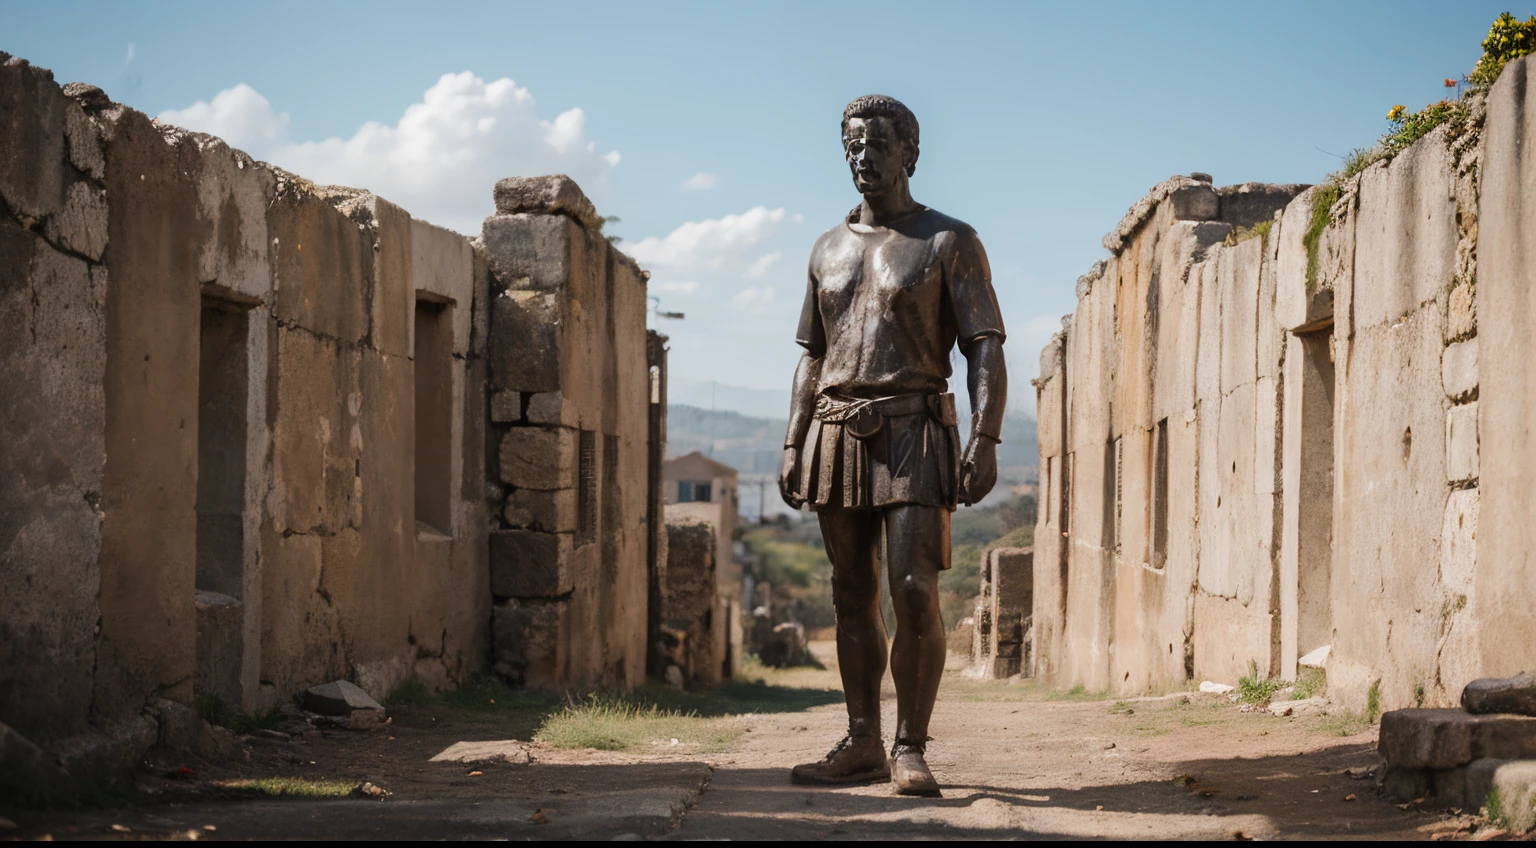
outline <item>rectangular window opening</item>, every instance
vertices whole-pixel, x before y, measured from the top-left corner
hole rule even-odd
[[[1153,544],[1152,567],[1159,569],[1164,568],[1167,556],[1169,525],[1169,504],[1168,419],[1164,418],[1158,422],[1155,434],[1154,456],[1153,519]]]
[[[596,452],[596,432],[582,429],[579,433],[578,460],[577,544],[585,544],[594,541],[596,536],[598,513],[598,502]]]
[[[201,314],[198,413],[198,467],[196,509],[196,588],[240,599],[243,593],[247,426],[249,390],[248,310],[240,305],[205,297]]]
[[[413,364],[414,398],[414,450],[415,509],[418,532],[453,535],[451,497],[453,359],[452,354],[452,305],[418,298],[415,310]]]
[[[1113,506],[1112,537],[1114,550],[1116,554],[1120,553],[1122,546],[1123,506],[1123,437],[1116,437],[1112,444]]]

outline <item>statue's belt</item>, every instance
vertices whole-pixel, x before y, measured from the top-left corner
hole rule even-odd
[[[888,417],[926,413],[945,426],[953,426],[956,422],[953,393],[935,394],[909,394],[869,399],[856,399],[824,394],[817,397],[814,418],[825,423],[842,424],[849,434],[861,439],[867,439],[879,433]]]

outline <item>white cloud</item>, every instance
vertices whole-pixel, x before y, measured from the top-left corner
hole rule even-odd
[[[162,121],[221,136],[234,145],[321,184],[332,183],[368,189],[404,207],[415,216],[468,233],[478,233],[482,219],[493,211],[491,188],[501,177],[564,173],[576,179],[590,196],[603,193],[619,152],[597,153],[596,143],[586,137],[584,112],[576,107],[547,120],[539,117],[532,94],[506,77],[488,82],[471,73],[445,74],[391,126],[370,120],[350,137],[298,142],[287,139],[288,115],[276,113],[261,94],[244,83],[185,109],[161,113]]]
[[[157,118],[163,122],[218,136],[234,147],[262,155],[285,139],[291,116],[274,112],[268,100],[251,86],[241,83],[214,96],[211,101],[198,101],[184,109],[163,111]]]
[[[771,210],[759,205],[741,214],[684,223],[663,238],[650,237],[628,246],[628,252],[643,265],[680,271],[723,270],[748,265],[755,248],[775,233],[786,216],[784,208]]]
[[[690,294],[696,293],[700,285],[695,281],[691,280],[683,281],[664,280],[662,281],[649,283],[648,290],[653,293]]]
[[[708,190],[714,188],[718,182],[718,175],[704,172],[699,172],[681,183],[682,188],[690,190]]]
[[[736,308],[744,310],[755,311],[768,306],[774,301],[775,291],[774,287],[768,286],[761,288],[750,287],[741,291],[732,298],[732,303]]]
[[[135,45],[130,42],[127,46],[125,64],[130,64],[134,61],[136,54]]]
[[[758,257],[745,272],[746,277],[757,279],[765,277],[774,264],[783,257],[783,251],[775,251]]]

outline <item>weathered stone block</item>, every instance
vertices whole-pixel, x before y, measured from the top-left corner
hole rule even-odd
[[[513,290],[502,292],[493,299],[488,355],[492,391],[547,392],[560,389],[560,365],[561,311],[557,294]]]
[[[244,607],[237,599],[223,594],[200,590],[195,595],[197,641],[195,681],[195,691],[217,695],[227,703],[237,705],[241,703],[240,675],[243,656],[243,643]]]
[[[1453,276],[1457,241],[1453,167],[1443,135],[1436,135],[1432,142],[1412,145],[1387,165],[1368,168],[1360,177],[1355,265],[1357,280],[1353,305],[1356,330],[1400,318],[1436,297]]]
[[[34,67],[18,57],[0,61],[0,137],[5,140],[6,154],[0,157],[0,194],[16,213],[39,218],[54,213],[64,201],[64,169],[58,166],[65,160],[65,109],[69,102],[55,84],[50,71]]]
[[[358,237],[358,224],[324,198],[294,184],[281,184],[267,212],[273,274],[276,278],[274,316],[285,323],[349,343],[361,342],[369,331],[369,316],[366,311],[373,253],[370,241]]]
[[[573,590],[570,565],[572,544],[571,535],[524,530],[503,530],[490,533],[490,563],[492,594],[499,597],[526,598],[557,598]]]
[[[1461,701],[1464,709],[1471,714],[1492,714],[1505,713],[1536,717],[1536,673],[1524,672],[1509,678],[1485,678],[1472,681],[1464,688]]]
[[[1447,413],[1446,436],[1446,471],[1448,481],[1460,481],[1478,478],[1479,469],[1478,403],[1471,403],[1454,407]]]
[[[1027,613],[1033,607],[1033,548],[1001,548],[991,551],[993,588],[998,609],[1016,610]]]
[[[158,699],[147,706],[146,713],[155,720],[158,730],[157,744],[173,750],[184,751],[194,747],[202,734],[203,721],[195,709],[187,705],[163,699]]]
[[[1449,591],[1464,595],[1471,593],[1474,583],[1477,548],[1476,540],[1480,499],[1479,488],[1474,488],[1451,491],[1448,496],[1443,523],[1439,570],[1442,585]]]
[[[383,707],[360,687],[346,680],[339,680],[311,687],[305,691],[302,698],[303,706],[313,712],[331,716],[346,716],[357,710],[375,710],[383,713]]]
[[[1203,221],[1218,218],[1220,211],[1220,200],[1215,190],[1207,183],[1196,183],[1183,186],[1172,191],[1169,197],[1174,219],[1179,220],[1196,220]]]
[[[97,261],[101,260],[107,244],[108,210],[105,192],[87,182],[75,182],[68,190],[63,208],[47,220],[45,231],[49,240],[68,249]]]
[[[431,297],[452,304],[447,316],[452,326],[451,347],[453,354],[461,356],[469,352],[471,344],[473,316],[473,301],[476,294],[475,259],[470,241],[460,234],[418,219],[410,219],[411,234],[410,286],[413,291],[430,293]]]
[[[507,523],[515,527],[536,530],[547,533],[567,533],[576,531],[577,517],[577,494],[575,489],[545,490],[520,488],[514,490],[508,497],[503,516]]]
[[[1388,712],[1382,715],[1378,749],[1390,765],[1401,768],[1436,769],[1461,766],[1480,758],[1519,758],[1536,757],[1536,717],[1509,715],[1473,715],[1461,709],[1402,709]]]
[[[1475,299],[1471,285],[1463,283],[1452,289],[1447,307],[1448,317],[1445,333],[1447,339],[1463,337],[1477,330]]]
[[[1288,203],[1309,186],[1298,184],[1273,184],[1250,182],[1215,189],[1219,200],[1219,216],[1222,221],[1236,226],[1250,228],[1264,221],[1273,219],[1276,212],[1286,207]]]
[[[563,682],[560,658],[562,615],[567,606],[567,602],[525,601],[514,599],[493,606],[492,626],[493,664],[497,673],[513,682],[533,686],[558,686]]]
[[[100,130],[79,104],[75,103],[65,107],[65,127],[71,164],[94,180],[103,180],[105,175],[105,158],[102,150]],[[70,87],[66,87],[65,94],[70,95]],[[94,90],[100,94],[100,89]]]
[[[495,205],[499,215],[526,213],[567,216],[590,228],[596,228],[602,221],[595,208],[574,180],[563,174],[532,177],[510,177],[497,181],[494,190]]]
[[[1442,383],[1446,396],[1456,400],[1468,399],[1478,388],[1478,339],[1475,337],[1469,340],[1449,345],[1442,356]]]
[[[500,476],[503,482],[521,488],[548,490],[574,488],[577,484],[578,458],[577,431],[569,428],[525,427],[508,428],[502,439],[499,454]]]
[[[504,391],[493,393],[490,400],[490,413],[492,421],[498,423],[514,423],[522,421],[521,392]]]
[[[574,408],[566,403],[560,391],[535,393],[530,398],[527,410],[527,419],[534,424],[575,426],[577,422],[574,413]]]
[[[491,216],[484,221],[482,231],[491,273],[501,288],[516,291],[556,292],[567,286],[584,265],[582,252],[578,247],[586,242],[579,224],[561,216],[519,214]]]

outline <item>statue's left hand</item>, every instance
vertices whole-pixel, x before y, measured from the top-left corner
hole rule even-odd
[[[984,499],[996,484],[997,478],[997,465],[996,450],[998,443],[992,439],[981,435],[974,435],[967,446],[962,460],[961,473],[961,501],[968,505],[972,505]]]

